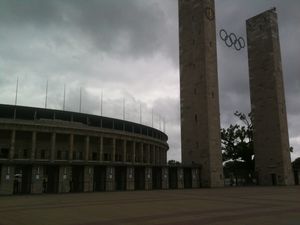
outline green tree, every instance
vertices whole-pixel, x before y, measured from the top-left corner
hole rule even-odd
[[[221,133],[222,153],[225,177],[230,177],[234,175],[236,182],[238,178],[243,178],[248,184],[252,183],[253,179],[252,179],[255,175],[255,158],[253,144],[253,117],[250,112],[247,116],[243,113],[236,111],[234,114],[239,120],[240,123],[232,125],[225,129],[221,129]],[[293,152],[293,147],[290,147],[290,152]]]
[[[254,161],[253,138],[253,127],[252,123],[253,119],[250,112],[247,116],[243,113],[237,111],[233,114],[239,119],[240,123],[239,124],[231,125],[227,128],[222,128],[221,132],[222,154],[224,166],[224,172],[226,177],[234,176],[237,183],[237,178],[243,178],[248,183],[252,183],[252,178],[254,175]]]

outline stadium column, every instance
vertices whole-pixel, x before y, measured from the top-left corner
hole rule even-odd
[[[150,144],[147,144],[147,164],[150,164],[150,159],[151,155],[149,154],[151,154],[150,149]]]
[[[72,161],[73,159],[74,144],[74,134],[70,134],[70,137],[69,142],[70,140],[69,147],[70,147],[69,152],[69,160]]]
[[[126,157],[127,151],[126,147],[127,149],[127,142],[124,138],[123,143],[123,162],[126,162]]]
[[[31,151],[31,155],[30,159],[33,161],[35,159],[36,145],[36,138],[37,134],[36,131],[33,131],[32,134],[32,138]]]
[[[193,168],[192,171],[192,187],[195,188],[199,188],[200,186],[200,173],[199,168]]]
[[[156,154],[155,149],[156,151],[155,146],[156,145],[152,145],[152,164],[155,165],[156,165]]]
[[[178,189],[183,189],[184,187],[184,178],[183,176],[184,172],[182,167],[178,167],[177,171],[177,175],[178,185],[177,183]]]
[[[32,169],[32,176],[31,180],[32,182],[31,189],[31,193],[34,194],[39,194],[43,192],[43,167],[39,166],[33,166]]]
[[[89,154],[90,142],[90,138],[91,137],[87,136],[85,138],[85,161],[88,161],[89,159]]]
[[[150,167],[146,167],[145,170],[145,179],[146,177],[145,182],[145,190],[151,190],[152,188],[152,168]]]
[[[132,152],[133,156],[132,154],[133,159],[132,160],[134,164],[136,161],[136,143],[137,142],[133,141],[133,154]]]
[[[107,166],[106,169],[106,191],[114,191],[115,189],[115,168],[112,166]]]
[[[100,161],[103,161],[103,136],[100,136],[100,152],[99,157]]]
[[[116,138],[112,138],[112,162],[115,162],[116,158]]]
[[[92,192],[93,190],[93,167],[91,166],[85,166],[84,169],[84,192]]]
[[[15,168],[12,166],[6,165],[2,165],[2,167],[0,171],[0,195],[8,195],[13,194],[13,190],[14,176],[15,172],[14,171]]]
[[[134,172],[134,167],[128,166],[127,169],[127,179],[126,190],[134,190],[135,188],[135,179],[134,174],[135,170]]]
[[[141,152],[140,157],[140,162],[143,163],[144,163],[144,146],[142,145],[144,145],[142,141],[140,144],[140,154]]]
[[[162,167],[162,189],[168,189],[169,187],[169,180],[168,167]]]
[[[12,130],[11,133],[10,149],[10,152],[9,159],[12,160],[14,159],[15,149],[15,143],[16,131],[14,130]]]
[[[52,163],[54,161],[56,157],[55,156],[56,142],[56,133],[53,132],[51,135],[51,159],[50,159]]]
[[[69,166],[60,166],[59,171],[59,176],[58,191],[59,193],[63,193],[70,192],[71,187],[72,173],[72,168]]]

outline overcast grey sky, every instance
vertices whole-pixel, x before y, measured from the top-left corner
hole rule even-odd
[[[48,107],[61,109],[63,100],[63,85],[67,86],[67,110],[78,111],[79,99],[79,88],[83,86],[83,112],[99,114],[99,101],[102,89],[104,94],[103,115],[122,118],[123,96],[126,100],[126,119],[139,122],[139,104],[142,103],[143,115],[143,123],[150,125],[152,107],[155,114],[155,126],[159,127],[159,114],[166,119],[170,149],[168,153],[168,159],[180,160],[179,76],[178,41],[178,13],[177,0],[7,0],[0,0],[0,103],[13,104],[17,76],[19,79],[19,93],[18,104],[39,107],[44,107],[46,80],[49,80]],[[224,28],[229,31],[245,37],[245,20],[272,7],[277,7],[278,14],[289,128],[290,143],[294,148],[293,159],[300,156],[300,44],[300,0],[216,0],[216,8],[217,30]],[[218,39],[218,63],[222,128],[236,121],[232,113],[237,110],[247,113],[250,109],[247,50],[238,52],[228,48]]]

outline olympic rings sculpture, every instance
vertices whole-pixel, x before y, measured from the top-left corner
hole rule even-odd
[[[226,30],[222,29],[221,29],[219,33],[220,38],[225,42],[226,46],[230,48],[233,47],[235,48],[235,50],[239,51],[244,48],[245,48],[246,44],[246,43],[243,37],[236,37],[238,36],[234,33],[232,33],[228,34]]]

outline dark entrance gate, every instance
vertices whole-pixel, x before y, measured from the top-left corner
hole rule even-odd
[[[72,180],[70,184],[70,192],[83,192],[84,190],[84,166],[73,166],[72,169]]]
[[[172,189],[177,189],[178,187],[178,182],[177,171],[177,167],[169,167],[169,188]]]
[[[145,167],[135,167],[135,190],[145,190]]]
[[[13,193],[16,194],[30,194],[31,192],[32,171],[32,166],[25,165],[23,166],[18,166],[15,168],[15,172],[13,188]]]
[[[44,166],[44,171],[43,188],[43,192],[46,193],[58,193],[59,179],[59,167],[57,166],[46,166],[45,168]]]
[[[94,191],[97,192],[105,191],[106,189],[106,167],[104,166],[97,166],[95,167],[94,168],[94,179],[93,177],[94,183]]]
[[[152,189],[162,189],[162,168],[160,167],[153,167],[152,170]]]
[[[115,168],[115,188],[117,191],[121,191],[126,190],[127,174],[127,170],[126,166],[118,166],[116,167]]]
[[[190,168],[184,168],[184,188],[192,188],[192,169]]]

